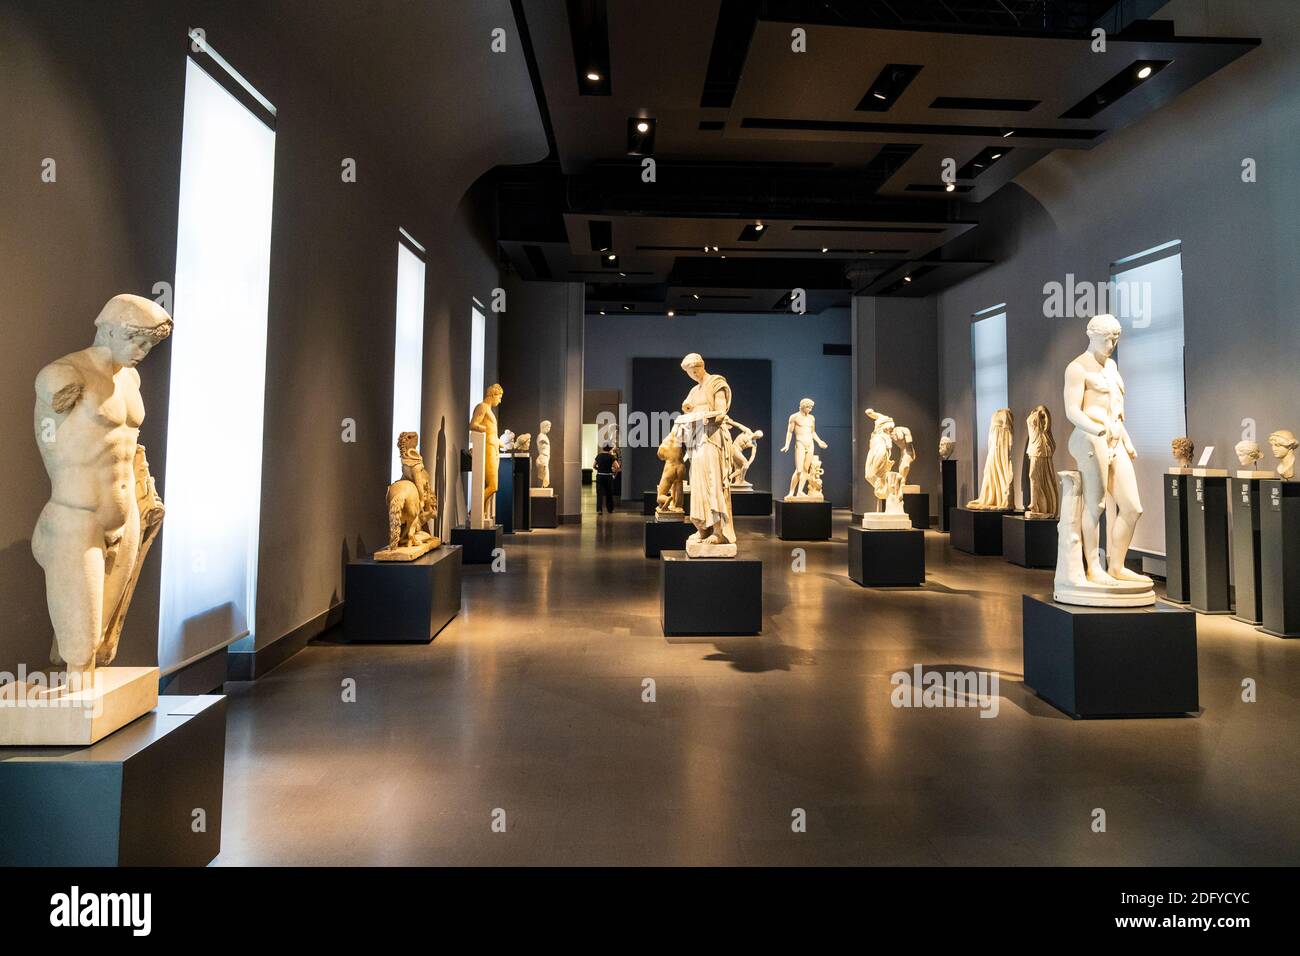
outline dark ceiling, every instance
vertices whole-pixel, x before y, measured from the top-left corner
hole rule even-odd
[[[513,0],[552,150],[544,163],[495,170],[500,248],[507,261],[526,279],[586,282],[588,312],[788,311],[792,288],[807,289],[809,311],[846,303],[850,294],[927,295],[961,280],[992,263],[945,258],[945,245],[979,225],[979,204],[1031,164],[1057,149],[1091,149],[1255,47],[1257,39],[1177,37],[1172,22],[1145,20],[1163,0],[689,0]],[[1094,53],[1092,31],[1106,29],[1106,51]],[[655,181],[643,181],[643,160],[655,159]],[[946,160],[956,171],[950,190],[942,174]],[[802,30],[806,51],[793,51],[795,29]],[[633,129],[642,120],[651,125],[644,136]]]

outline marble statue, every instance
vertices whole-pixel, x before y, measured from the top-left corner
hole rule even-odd
[[[1272,479],[1276,473],[1265,470],[1261,470],[1256,467],[1264,456],[1257,441],[1249,440],[1244,440],[1234,445],[1234,450],[1243,469],[1236,472],[1236,478],[1259,479]]]
[[[732,444],[732,476],[731,487],[733,491],[753,491],[753,484],[748,482],[746,476],[756,457],[758,440],[764,437],[763,430],[752,430],[728,418],[729,423],[739,429],[739,433],[734,438]]]
[[[68,354],[44,367],[36,376],[34,424],[37,443],[51,483],[51,496],[41,512],[32,537],[32,552],[45,573],[48,611],[55,632],[51,660],[83,675],[112,663],[142,564],[163,520],[164,511],[138,437],[145,413],[136,366],[171,333],[174,324],[165,310],[149,299],[124,293],[111,298],[97,316],[95,340],[89,348]]]
[[[942,460],[949,460],[955,449],[955,441],[950,437],[945,436],[940,438],[939,443],[939,455]]]
[[[1053,463],[1055,447],[1050,410],[1041,404],[1032,410],[1026,421],[1028,438],[1025,452],[1028,464],[1028,477],[1030,488],[1030,499],[1025,514],[1026,519],[1057,519],[1059,511],[1057,478]]]
[[[524,453],[531,451],[532,441],[532,437],[530,433],[524,433],[515,436],[508,450],[515,452]]]
[[[551,451],[551,443],[549,437],[549,432],[551,428],[550,420],[545,420],[540,423],[537,438],[537,454],[535,462],[536,474],[540,488],[550,488],[550,475],[549,466]]]
[[[402,477],[390,484],[387,493],[387,504],[389,535],[387,547],[373,554],[375,561],[411,561],[438,547],[441,542],[435,533],[438,513],[438,500],[418,446],[419,433],[407,431],[400,433],[397,441]]]
[[[1012,413],[1009,408],[1002,408],[993,413],[988,434],[987,453],[979,497],[967,503],[966,507],[971,510],[1009,511],[1013,509],[1013,487],[1014,477],[1011,453],[1014,425]]]
[[[1295,478],[1295,461],[1298,444],[1296,436],[1290,430],[1282,429],[1271,433],[1268,440],[1273,455],[1279,462],[1276,471],[1278,476],[1286,481]]]
[[[485,445],[482,476],[481,481],[476,474],[473,479],[476,491],[481,489],[482,512],[484,527],[491,528],[495,523],[496,498],[501,441],[498,432],[498,421],[494,409],[500,405],[504,392],[500,384],[492,384],[486,389],[483,401],[476,405],[472,412],[469,430],[483,435]]]
[[[815,495],[808,489],[812,470],[811,461],[816,458],[814,445],[824,450],[829,446],[816,434],[816,420],[812,412],[816,402],[809,398],[803,398],[799,404],[799,411],[789,416],[786,439],[780,452],[785,453],[789,450],[791,439],[795,441],[795,466],[786,500],[808,499],[813,500],[823,500],[819,490]]]
[[[703,359],[697,352],[684,357],[680,366],[696,384],[682,403],[682,415],[675,420],[674,427],[682,437],[689,468],[691,499],[689,517],[696,529],[686,540],[686,551],[690,558],[734,558],[737,550],[730,498],[730,487],[732,463],[731,436],[728,414],[731,403],[731,389],[723,376],[707,372]]]
[[[820,457],[814,453],[811,457],[811,462],[806,486],[808,499],[817,501],[824,500],[823,481],[824,469]]]
[[[1171,449],[1176,465],[1167,471],[1171,474],[1190,474],[1193,466],[1193,459],[1195,448],[1193,441],[1186,436],[1173,439],[1171,443]]]
[[[1058,558],[1054,594],[1058,602],[1091,606],[1147,606],[1156,602],[1151,579],[1124,566],[1136,526],[1142,514],[1133,461],[1137,454],[1125,426],[1124,383],[1113,355],[1122,331],[1119,322],[1112,315],[1098,315],[1088,322],[1089,349],[1071,361],[1065,373],[1064,400],[1067,418],[1075,426],[1067,445],[1077,464],[1077,472],[1062,472],[1062,504],[1058,535]],[[1100,545],[1100,523],[1110,500],[1114,507],[1113,520],[1107,520],[1108,540],[1105,551]]]
[[[893,440],[899,451],[899,458],[897,469],[905,493],[919,493],[919,486],[908,484],[910,470],[916,458],[916,454],[910,429],[904,426],[896,425],[893,431]]]
[[[911,520],[903,508],[903,477],[893,469],[892,451],[895,443],[895,430],[898,426],[891,417],[868,407],[864,412],[873,422],[873,429],[868,444],[868,450],[865,465],[865,478],[871,485],[882,510],[864,513],[862,525],[865,530],[898,530],[911,528]]]
[[[656,515],[657,519],[673,519],[686,520],[683,503],[683,484],[687,471],[684,456],[685,449],[676,430],[672,428],[659,445],[657,456],[664,463],[657,489],[657,502]]]

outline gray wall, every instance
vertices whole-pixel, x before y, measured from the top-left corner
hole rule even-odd
[[[831,446],[822,454],[827,498],[839,506],[848,506],[851,493],[851,358],[822,354],[823,343],[847,345],[850,340],[848,309],[829,309],[818,315],[743,315],[713,314],[675,317],[619,316],[588,316],[586,320],[584,373],[586,388],[621,389],[625,402],[632,393],[631,370],[633,357],[683,356],[696,351],[706,358],[764,358],[772,360],[772,434],[763,438],[755,468],[768,467],[773,491],[783,495],[793,470],[793,450],[783,455],[778,452],[785,439],[785,422],[804,396],[815,399],[818,434]],[[639,497],[642,487],[653,487],[658,477],[627,474],[623,483],[624,497]],[[689,381],[683,376],[682,399],[689,390]]]
[[[8,461],[0,476],[0,608],[0,668],[46,663],[50,637],[42,573],[30,554],[30,534],[50,488],[31,433],[32,380],[44,363],[91,343],[93,318],[108,297],[123,291],[149,295],[156,281],[173,281],[187,27],[202,24],[212,45],[278,107],[275,201],[271,257],[265,439],[256,631],[259,648],[322,614],[342,597],[344,562],[359,551],[374,548],[384,533],[382,495],[388,481],[397,228],[403,225],[428,247],[423,436],[428,460],[442,431],[445,459],[454,463],[468,420],[469,297],[488,298],[500,280],[480,204],[465,188],[491,164],[540,160],[547,150],[522,57],[493,57],[484,44],[450,43],[438,66],[462,95],[440,118],[458,165],[427,167],[429,154],[396,154],[356,118],[369,110],[347,81],[363,64],[318,59],[287,26],[311,10],[262,4],[67,0],[41,5],[0,0],[0,62],[5,63],[0,119],[7,145],[0,155],[0,309],[6,344],[0,399],[9,411],[0,426]],[[160,550],[154,546],[128,618],[119,663],[148,665],[156,660]],[[165,344],[141,366],[148,417],[141,432],[164,497],[169,349]],[[485,0],[474,14],[514,30],[507,0]],[[370,2],[403,29],[414,8]],[[358,159],[358,183],[342,184],[339,164],[345,155]],[[58,160],[58,183],[40,182],[42,158]],[[357,443],[340,441],[342,418],[358,422]],[[213,436],[213,468],[239,467],[221,460],[219,436]]]

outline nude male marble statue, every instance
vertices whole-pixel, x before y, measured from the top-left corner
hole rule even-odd
[[[550,488],[550,478],[549,465],[551,453],[551,442],[549,436],[551,425],[550,420],[545,420],[540,423],[536,442],[537,454],[535,462],[537,478],[541,488]]]
[[[793,438],[795,445],[795,466],[786,500],[808,499],[813,500],[823,500],[820,492],[815,495],[809,490],[809,482],[812,472],[812,460],[816,457],[814,445],[824,450],[829,446],[816,434],[816,419],[812,413],[815,403],[811,398],[803,398],[799,404],[799,411],[789,416],[786,439],[780,452],[787,453]]]
[[[687,470],[684,458],[685,450],[676,429],[671,429],[660,444],[657,451],[657,457],[664,463],[656,492],[657,507],[655,518],[685,520],[683,488]]]
[[[764,437],[763,430],[753,430],[729,419],[727,420],[739,430],[732,442],[732,477],[731,486],[732,490],[749,491],[753,489],[752,483],[747,480],[747,472],[753,464],[757,454],[758,441]]]
[[[481,485],[484,521],[489,528],[495,524],[496,495],[498,484],[498,474],[501,443],[498,433],[498,421],[494,410],[500,405],[504,392],[500,384],[492,384],[486,389],[483,401],[476,405],[472,413],[468,429],[472,432],[477,432],[485,435],[485,451],[483,481]]]

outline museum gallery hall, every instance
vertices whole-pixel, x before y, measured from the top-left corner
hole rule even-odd
[[[1276,867],[1300,863],[1300,524],[1298,351],[1300,39],[1293,0],[444,0],[0,0],[0,312],[6,339],[0,537],[0,865],[7,867],[554,866]]]

